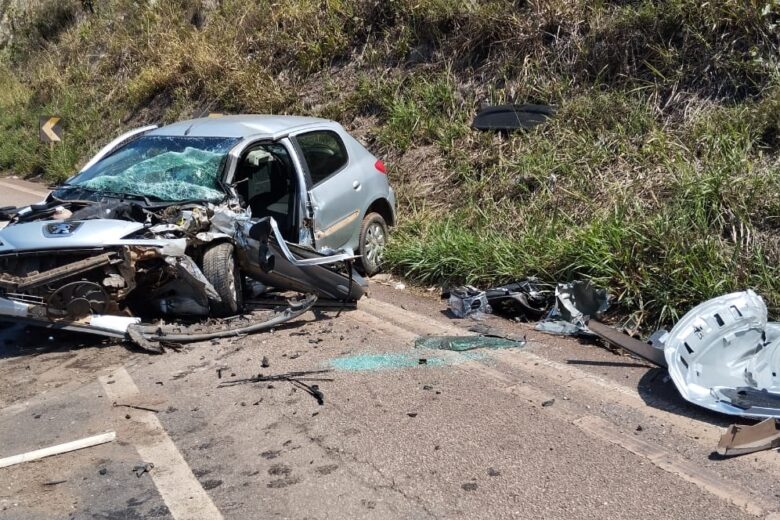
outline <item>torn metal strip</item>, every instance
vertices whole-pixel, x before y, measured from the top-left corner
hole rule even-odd
[[[33,288],[46,283],[60,279],[81,274],[90,270],[110,264],[112,260],[116,257],[116,253],[110,252],[57,267],[40,273],[36,273],[22,277],[14,276],[5,274],[0,279],[0,286],[9,290],[16,291]]]
[[[587,322],[587,327],[595,334],[606,341],[662,368],[667,368],[664,351],[627,335],[614,328],[592,319]]]
[[[253,224],[248,234],[250,238],[260,241],[261,243],[266,242],[269,235],[268,226],[273,233],[278,248],[286,260],[295,266],[300,267],[331,264],[357,259],[360,256],[349,253],[341,253],[343,254],[317,256],[313,258],[299,259],[294,256],[288,247],[281,233],[275,220],[271,217],[265,217],[258,222]]]
[[[189,343],[221,338],[238,336],[258,332],[272,328],[287,322],[307,312],[317,301],[317,295],[309,294],[302,300],[289,302],[289,306],[283,310],[273,313],[271,317],[261,322],[255,321],[248,324],[242,322],[237,326],[231,326],[215,330],[215,326],[199,325],[184,327],[177,325],[149,325],[137,324],[128,327],[128,335],[131,341],[145,350],[156,352],[162,352],[158,343]]]

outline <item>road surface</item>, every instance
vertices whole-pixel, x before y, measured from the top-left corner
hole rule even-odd
[[[39,202],[45,198],[49,191],[44,185],[14,178],[4,177],[0,179],[0,206],[23,206]]]
[[[192,345],[156,356],[130,350],[127,346],[84,336],[3,325],[0,331],[0,458],[115,430],[115,442],[0,469],[0,519],[62,519],[435,518],[621,518],[776,519],[780,510],[780,461],[774,451],[724,460],[712,455],[720,434],[731,420],[684,403],[663,371],[595,344],[543,335],[529,326],[491,317],[482,323],[529,338],[525,348],[456,352],[415,348],[415,339],[428,335],[469,335],[473,321],[449,318],[443,302],[424,290],[402,289],[373,281],[370,298],[361,299],[357,310],[310,312],[284,327],[265,333]],[[322,405],[300,387],[286,381],[224,385],[255,376],[328,369],[315,377],[325,399]],[[24,183],[4,186],[4,205],[31,195]]]

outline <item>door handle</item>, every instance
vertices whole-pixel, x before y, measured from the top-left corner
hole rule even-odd
[[[361,187],[361,185],[359,181],[355,180],[354,182],[353,180],[352,186],[354,190],[359,191]]]

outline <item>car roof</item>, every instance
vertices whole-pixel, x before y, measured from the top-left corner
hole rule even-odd
[[[175,136],[221,137],[243,138],[260,134],[271,136],[277,136],[310,126],[335,125],[334,121],[311,117],[280,115],[232,115],[228,116],[209,117],[177,122],[151,131],[146,135]]]

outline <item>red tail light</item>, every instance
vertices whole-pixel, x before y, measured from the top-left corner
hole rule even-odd
[[[385,164],[381,160],[377,160],[375,164],[375,168],[382,174],[386,174],[387,172]]]

